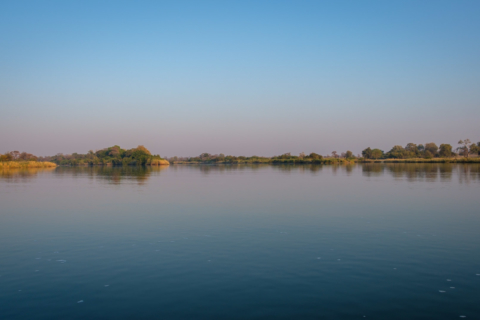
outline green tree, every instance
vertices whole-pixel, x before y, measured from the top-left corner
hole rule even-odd
[[[310,153],[308,157],[312,159],[313,160],[321,159],[324,158],[320,155],[316,153]]]
[[[407,153],[407,152],[402,146],[396,145],[388,152],[387,153],[387,157],[390,158],[397,158],[402,159],[406,157]]]
[[[348,158],[353,158],[354,156],[353,157],[353,152],[349,150],[347,150],[345,154],[345,157]]]
[[[442,157],[451,157],[452,155],[452,146],[449,144],[441,144],[439,148],[439,155]]]
[[[459,140],[458,144],[460,144],[460,147],[457,148],[464,157],[468,158],[469,153],[468,146],[471,142],[469,139],[464,139],[466,140]]]
[[[405,148],[406,154],[407,155],[410,157],[416,157],[418,155],[419,151],[417,145],[413,143],[408,143]]]
[[[366,159],[371,159],[372,157],[372,149],[369,147],[365,149],[362,152],[362,156]]]
[[[120,157],[120,152],[121,148],[118,146],[116,145],[114,146],[110,148],[109,147],[108,155],[109,155],[115,158],[118,157]]]
[[[378,149],[374,149],[373,148],[371,157],[375,159],[379,159],[379,158],[383,157],[383,153],[384,153],[382,150]]]
[[[432,155],[436,155],[438,152],[438,147],[435,143],[431,142],[432,143],[426,143],[425,146],[425,151],[429,151]]]
[[[142,145],[139,145],[136,149],[137,151],[141,151],[147,155],[151,155],[151,152],[146,148]]]
[[[469,148],[469,152],[472,154],[479,154],[480,148],[479,146],[473,143],[474,144],[471,144]]]
[[[108,149],[100,149],[102,150],[97,150],[95,153],[96,156],[101,159],[106,157],[108,152]]]
[[[131,156],[133,159],[138,160],[142,159],[142,161],[150,156],[150,152],[142,146],[140,146],[135,149],[133,149]],[[143,162],[142,164],[144,164]],[[140,148],[141,147],[143,148]],[[145,161],[146,163],[146,160]]]

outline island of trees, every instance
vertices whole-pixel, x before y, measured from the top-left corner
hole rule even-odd
[[[54,167],[58,165],[67,166],[91,166],[96,165],[127,166],[150,165],[154,166],[163,165],[167,165],[170,163],[158,155],[152,155],[150,151],[141,145],[136,148],[126,150],[116,145],[111,147],[102,149],[95,152],[91,150],[86,154],[82,154],[74,153],[70,155],[65,155],[60,153],[54,156],[38,157],[28,153],[16,151],[8,152],[0,156],[0,166],[6,168],[33,167]]]
[[[142,145],[140,145],[136,148],[128,149],[122,149],[120,146],[116,145],[111,147],[95,151],[91,150],[85,154],[74,153],[70,155],[65,155],[61,153],[54,156],[51,156],[39,158],[40,161],[49,161],[59,165],[78,166],[108,165],[117,166],[127,166],[150,165],[154,166],[163,165],[168,165],[169,162],[158,155],[152,155],[150,151]]]

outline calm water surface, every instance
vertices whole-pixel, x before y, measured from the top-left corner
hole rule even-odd
[[[126,168],[62,168],[34,171],[0,171],[0,319],[364,319],[457,319],[464,316],[469,319],[480,319],[480,167],[476,165],[456,165],[377,164],[349,166],[172,166],[164,169]]]

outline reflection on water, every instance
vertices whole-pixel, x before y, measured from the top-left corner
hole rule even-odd
[[[145,183],[151,175],[158,175],[161,171],[166,169],[168,167],[160,166],[123,166],[119,167],[105,166],[95,166],[93,167],[78,167],[74,168],[68,167],[59,167],[55,173],[60,175],[87,176],[92,179],[98,179],[107,181],[108,183],[119,184],[122,182],[129,182],[134,181],[141,185]]]
[[[113,184],[119,184],[123,181],[135,181],[140,185],[144,184],[150,176],[159,174],[159,172],[168,168],[163,166],[140,166],[136,167],[130,166],[121,167],[103,166],[95,166],[93,167],[66,167],[48,168],[8,169],[0,170],[0,180],[4,180],[8,182],[18,182],[25,181],[36,178],[40,174],[50,172],[60,176],[71,176],[75,177],[82,176],[87,176],[93,179],[98,179],[107,181]]]
[[[387,174],[395,178],[406,178],[409,180],[425,179],[427,181],[446,180],[451,179],[454,172],[457,173],[461,181],[477,180],[480,179],[480,164],[423,163],[416,164],[414,163],[367,163],[365,164],[331,165],[311,165],[265,164],[249,164],[227,165],[188,165],[189,168],[195,168],[204,174],[235,171],[239,172],[247,170],[254,171],[269,168],[283,172],[305,172],[312,173],[319,172],[326,168],[334,173],[341,172],[348,175],[359,169],[363,172],[364,176],[381,176]],[[169,170],[179,170],[186,167],[185,165],[172,165]]]
[[[169,169],[173,172],[187,168],[195,169],[206,175],[213,173],[253,171],[264,170],[268,168],[285,173],[294,172],[318,173],[326,168],[334,174],[343,173],[350,175],[356,170],[360,170],[365,177],[376,177],[388,175],[396,179],[405,179],[409,181],[423,180],[428,182],[443,181],[450,181],[455,174],[461,183],[468,183],[474,180],[480,180],[480,164],[423,163],[368,163],[366,164],[332,165],[290,165],[250,164],[228,165],[184,165],[160,166],[134,167],[130,166],[122,167],[101,166],[89,167],[66,167],[48,168],[8,169],[0,170],[0,179],[9,182],[19,182],[34,178],[43,173],[52,173],[56,175],[81,176],[88,176],[93,179],[100,179],[115,184],[134,181],[140,185],[145,183],[150,176],[158,175],[161,171]]]
[[[447,181],[452,179],[454,172],[458,177],[460,182],[468,182],[472,180],[480,180],[480,164],[462,164],[440,163],[372,163],[364,164],[332,165],[290,165],[280,164],[276,165],[266,164],[250,164],[228,165],[188,165],[189,168],[195,168],[204,174],[228,172],[256,171],[269,168],[286,173],[293,172],[318,173],[325,169],[330,170],[333,174],[340,173],[344,173],[350,175],[356,170],[361,170],[364,176],[371,177],[386,175],[386,174],[397,179],[405,178],[409,181],[422,180],[433,182],[438,180],[443,181]],[[169,170],[180,170],[185,168],[185,165],[172,165]]]
[[[451,180],[454,172],[458,177],[460,182],[468,183],[472,180],[480,180],[480,164],[460,164],[438,163],[421,163],[417,164],[411,163],[393,163],[389,164],[373,163],[371,164],[362,164],[362,171],[365,176],[380,176],[387,173],[397,179],[401,178],[405,178],[410,181],[423,180],[433,182],[438,180],[443,181],[447,181]]]

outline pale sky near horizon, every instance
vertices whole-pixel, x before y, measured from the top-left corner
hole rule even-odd
[[[323,154],[351,150],[356,154],[366,147],[379,148],[387,151],[394,145],[431,142],[456,144],[459,139],[480,140],[480,1],[107,1],[19,1],[1,0],[0,8],[0,153],[14,150],[25,151],[41,156],[59,153],[85,152],[115,145],[130,148],[142,144],[155,153],[164,156],[194,156],[203,152],[239,155],[257,155],[270,156],[283,153],[315,152]]]

